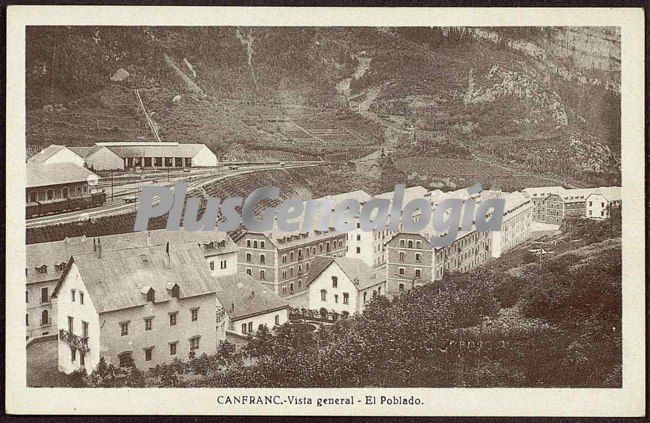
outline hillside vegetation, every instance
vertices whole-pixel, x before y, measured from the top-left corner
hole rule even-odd
[[[33,150],[55,142],[71,145],[88,145],[98,141],[153,140],[134,94],[137,88],[164,141],[204,142],[223,159],[254,159],[266,158],[351,160],[380,151],[400,157],[439,157],[440,145],[453,144],[522,172],[561,177],[569,183],[612,184],[620,180],[620,47],[614,30],[554,29],[362,28],[101,27],[32,27],[27,30],[27,146]],[[592,42],[574,41],[584,35]]]

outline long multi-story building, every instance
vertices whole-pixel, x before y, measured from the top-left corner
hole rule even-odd
[[[312,260],[316,257],[324,255],[339,257],[344,256],[346,251],[347,234],[338,232],[331,226],[327,231],[321,231],[315,230],[303,232],[286,233],[275,229],[269,232],[245,232],[236,239],[239,248],[238,255],[238,272],[245,273],[274,291],[277,295],[286,296],[303,291],[306,287],[306,279]]]
[[[595,219],[603,218],[606,214],[604,210],[610,203],[615,206],[620,205],[620,187],[579,188],[575,189],[568,189],[557,187],[541,187],[527,188],[522,191],[533,201],[533,221],[561,225],[565,218],[579,218],[583,217]],[[603,201],[610,196],[613,200]],[[589,196],[598,195],[588,200]]]
[[[439,280],[448,272],[465,272],[473,269],[489,260],[492,255],[492,238],[489,232],[473,231],[459,231],[455,239],[450,245],[440,248],[431,246],[430,240],[433,234],[428,232],[420,232],[416,233],[402,232],[395,234],[387,243],[387,294],[392,297],[413,287]]]
[[[220,288],[216,278],[211,275],[203,253],[197,243],[190,242],[171,245],[124,248],[107,250],[99,243],[94,243],[94,252],[75,254],[71,257],[53,293],[57,301],[58,347],[58,370],[68,373],[81,368],[94,369],[101,357],[116,365],[125,365],[132,362],[139,368],[145,369],[178,357],[184,359],[193,351],[196,355],[215,353],[217,346],[217,292]]]
[[[26,336],[27,340],[57,332],[57,326],[55,305],[51,299],[51,295],[71,256],[92,252],[99,242],[105,250],[159,245],[195,242],[202,251],[212,275],[219,277],[235,274],[237,267],[237,246],[226,233],[219,232],[154,230],[154,231],[130,233],[90,238],[84,236],[68,238],[60,241],[26,245]]]
[[[504,198],[505,204],[501,227],[499,231],[491,232],[492,240],[492,257],[499,257],[516,246],[524,242],[530,237],[532,232],[533,210],[532,200],[525,195],[518,191],[510,193],[505,193],[498,191],[485,191],[481,193],[481,199],[494,198]]]

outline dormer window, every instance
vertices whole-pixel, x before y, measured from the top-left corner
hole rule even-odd
[[[171,297],[176,299],[180,298],[180,288],[178,284],[174,283],[171,283],[167,284],[167,290],[168,290]]]
[[[36,271],[41,274],[46,274],[47,272],[47,265],[43,265],[39,267],[36,267],[35,269]]]
[[[155,290],[151,289],[146,293],[147,302],[155,302]]]
[[[65,268],[66,264],[67,263],[63,262],[59,264],[55,264],[55,269],[58,271],[63,271]]]

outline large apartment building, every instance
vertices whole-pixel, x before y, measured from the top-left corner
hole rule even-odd
[[[106,251],[101,244],[94,244],[94,252],[72,255],[52,295],[57,299],[58,349],[58,370],[68,373],[81,368],[94,369],[101,357],[116,365],[124,365],[132,360],[138,368],[145,369],[177,358],[186,359],[192,350],[196,355],[214,353],[217,347],[216,314],[218,302],[216,293],[220,288],[216,278],[211,275],[203,253],[195,242],[170,245],[123,248]]]
[[[579,188],[573,189],[567,189],[555,186],[556,187],[541,187],[527,188],[522,191],[533,201],[533,221],[561,225],[567,217],[576,218],[583,217],[595,219],[600,219],[606,216],[605,208],[611,205],[617,207],[621,204],[620,187]],[[603,201],[609,197],[613,200]],[[590,197],[597,194],[597,197]]]
[[[156,230],[153,231],[130,233],[90,238],[84,236],[67,238],[59,241],[26,245],[26,336],[27,340],[57,332],[57,326],[55,304],[51,299],[51,295],[69,260],[73,255],[92,252],[100,243],[104,250],[142,246],[165,245],[168,241],[171,245],[187,242],[195,242],[201,250],[213,276],[220,277],[234,274],[237,269],[237,246],[227,234],[220,232],[197,232]]]
[[[392,296],[398,295],[402,292],[416,286],[442,279],[444,274],[450,272],[465,272],[473,269],[489,260],[492,255],[492,233],[473,231],[459,231],[455,239],[450,245],[440,248],[435,248],[431,245],[430,240],[433,234],[429,232],[421,232],[417,233],[401,232],[394,235],[387,243],[387,295]]]
[[[501,228],[499,231],[491,232],[492,240],[492,257],[498,257],[527,240],[532,235],[533,207],[532,200],[522,193],[518,191],[510,193],[505,193],[497,191],[485,191],[481,193],[481,199],[492,198],[501,198],[505,199],[505,205]]]
[[[238,272],[249,275],[282,297],[303,291],[306,287],[306,279],[311,263],[315,257],[324,255],[338,257],[344,256],[346,251],[347,234],[338,232],[332,227],[325,231],[316,230],[304,232],[287,233],[275,229],[269,232],[244,232],[236,241],[239,247],[238,256]]]

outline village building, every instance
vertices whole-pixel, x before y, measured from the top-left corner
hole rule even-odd
[[[387,264],[386,268],[387,276],[387,292],[388,296],[394,296],[414,287],[442,279],[443,275],[450,272],[466,272],[475,268],[489,260],[492,255],[492,237],[490,232],[479,232],[475,230],[469,231],[459,231],[454,241],[449,245],[441,248],[432,246],[430,239],[433,234],[425,231],[417,233],[401,232],[394,235],[387,243]]]
[[[217,338],[221,340],[229,338],[231,334],[242,336],[254,335],[263,325],[270,330],[289,321],[289,304],[283,300],[269,287],[260,283],[247,274],[239,273],[218,278],[221,290],[217,292],[217,297],[221,306],[217,310]]]
[[[51,145],[38,153],[28,158],[27,163],[33,163],[45,165],[67,163],[73,163],[79,166],[84,166],[84,158],[81,156],[71,148],[61,145]]]
[[[186,243],[196,243],[201,250],[212,276],[219,277],[235,274],[237,269],[237,246],[228,235],[222,232],[184,231],[169,231],[163,229],[151,231],[127,233],[96,238],[72,237],[59,241],[26,245],[26,318],[26,340],[57,332],[56,306],[51,297],[57,283],[64,271],[69,260],[73,255],[93,252],[99,242],[104,250],[160,245]]]
[[[314,260],[308,276],[307,283],[309,292],[308,297],[308,308],[314,310],[324,309],[328,312],[333,312],[345,316],[363,312],[366,303],[375,297],[386,293],[386,272],[382,269],[374,268],[361,259],[345,257],[340,258],[330,257],[319,257]]]
[[[608,218],[612,210],[620,208],[622,203],[621,191],[621,187],[601,187],[586,197],[586,217],[590,219],[600,220]]]
[[[345,255],[346,249],[347,234],[338,232],[332,226],[326,231],[314,230],[310,231],[289,233],[278,231],[275,226],[271,232],[256,232],[248,231],[241,234],[236,240],[239,248],[238,253],[238,273],[246,274],[263,284],[282,297],[304,291],[306,287],[306,277],[313,259],[319,256],[325,255],[341,257]]]
[[[492,198],[501,198],[505,199],[505,206],[500,230],[491,232],[492,240],[492,257],[499,257],[516,246],[526,241],[532,235],[533,207],[532,200],[522,193],[518,191],[510,193],[503,193],[499,191],[485,191],[481,193],[481,199]]]
[[[67,374],[81,368],[94,369],[102,356],[110,364],[125,365],[132,361],[141,370],[178,358],[186,359],[192,351],[195,355],[215,353],[217,348],[216,327],[217,293],[220,288],[215,277],[211,276],[202,252],[196,243],[126,248],[106,251],[100,243],[94,243],[94,252],[74,254],[68,263],[53,293],[57,301],[58,347],[58,368]]]
[[[26,168],[26,201],[28,205],[32,204],[53,203],[65,201],[69,199],[82,198],[88,196],[93,187],[89,185],[89,181],[95,182],[99,179],[97,175],[85,168],[76,164],[67,162],[53,164],[27,163]]]
[[[104,146],[123,159],[123,169],[136,168],[167,168],[210,167],[217,166],[218,162],[216,156],[208,147],[203,144],[190,144],[171,142],[105,142],[95,144],[98,146]]]
[[[547,223],[547,205],[546,200],[550,195],[554,194],[556,195],[564,191],[564,188],[559,186],[551,186],[547,187],[537,187],[525,188],[522,192],[530,198],[533,204],[533,221],[538,222]]]
[[[112,170],[119,170],[124,169],[124,159],[106,146],[98,145],[90,147],[68,147],[73,151],[84,159],[84,165],[88,168],[95,171]]]

